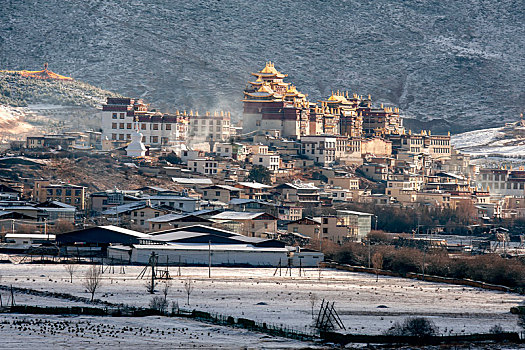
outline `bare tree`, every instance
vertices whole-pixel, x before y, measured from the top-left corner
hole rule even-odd
[[[74,274],[77,270],[78,269],[78,265],[74,264],[71,260],[67,260],[65,263],[64,268],[70,277],[70,283],[73,283],[72,280]]]
[[[167,301],[167,297],[169,292],[169,290],[171,287],[171,281],[169,280],[165,280],[163,287],[162,292],[166,306],[168,305]]]
[[[376,281],[377,283],[378,279],[379,270],[382,269],[383,265],[383,254],[379,252],[376,252],[372,257],[372,265],[375,270],[376,274]]]
[[[58,219],[52,228],[52,231],[57,234],[59,234],[74,231],[75,227],[74,224],[67,220],[63,219]]]
[[[167,310],[169,304],[167,298],[171,284],[169,280],[166,280],[163,286],[162,292],[163,296],[154,296],[150,301],[150,308],[158,310],[160,313],[164,314]]]
[[[194,282],[190,279],[188,278],[184,283],[184,287],[186,291],[187,297],[187,303],[189,306],[190,300],[190,295],[192,292],[194,288]]]
[[[314,318],[314,308],[316,303],[318,299],[316,294],[312,293],[310,293],[309,298],[310,303],[311,307],[312,319]]]
[[[86,271],[84,279],[84,286],[91,295],[91,301],[95,300],[94,299],[94,295],[96,291],[100,286],[102,281],[102,273],[100,267],[96,265],[91,265],[89,269]]]
[[[162,314],[164,314],[166,310],[168,305],[166,300],[161,296],[153,296],[149,304],[150,308],[153,309],[157,310]]]

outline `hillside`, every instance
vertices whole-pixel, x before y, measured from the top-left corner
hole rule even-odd
[[[299,3],[291,0],[255,1],[228,0],[224,1],[113,0],[107,1],[89,0],[81,1],[37,0],[30,3],[9,1],[2,5],[3,23],[0,28],[0,67],[7,69],[35,69],[47,60],[54,71],[124,95],[141,97],[159,108],[167,111],[179,108],[224,108],[241,113],[242,91],[251,73],[262,68],[266,60],[274,61],[278,69],[290,75],[287,81],[292,81],[314,101],[327,96],[332,89],[372,95],[376,102],[397,105],[405,115],[426,123],[420,125],[441,130],[451,128],[456,132],[501,125],[513,119],[525,106],[525,27],[521,1],[516,0],[492,1],[469,0],[460,2],[410,1],[395,2],[384,0],[366,2],[354,0],[307,1]]]
[[[80,81],[46,80],[37,79],[29,77],[25,77],[15,72],[0,71],[0,105],[4,105],[16,107],[25,107],[29,105],[42,104],[62,106],[98,107],[108,96],[119,96],[119,95],[96,87]]]
[[[513,123],[508,123],[502,127],[483,129],[467,132],[455,135],[451,139],[451,143],[461,152],[470,154],[477,164],[483,163],[488,164],[511,163],[522,167],[525,156],[525,121],[521,120]]]

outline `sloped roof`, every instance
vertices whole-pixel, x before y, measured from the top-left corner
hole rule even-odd
[[[140,209],[147,207],[148,207],[147,203],[145,201],[141,201],[139,202],[135,202],[116,206],[108,209],[102,212],[102,215],[113,215],[122,214],[133,210]]]
[[[111,225],[94,227],[68,232],[63,234],[57,235],[57,242],[64,244],[82,242],[91,244],[104,245],[115,243],[126,244],[135,244],[139,243],[139,239],[145,239],[151,237],[150,235],[144,233],[123,228]]]
[[[75,209],[76,211],[76,207],[68,204],[57,201],[45,201],[47,202],[40,203],[35,206],[36,207],[48,209],[49,208],[54,208],[71,209]]]
[[[172,181],[173,181],[179,184],[185,184],[204,185],[212,185],[213,183],[212,179],[206,178],[180,178],[172,177]]]
[[[192,214],[167,214],[154,218],[148,219],[147,222],[156,223],[165,223],[175,221],[181,221],[202,222],[210,222],[212,221]]]
[[[211,219],[218,220],[252,220],[259,217],[260,216],[267,214],[262,212],[244,212],[230,211],[226,211],[215,215],[211,217]]]
[[[239,205],[251,203],[258,203],[264,205],[272,206],[276,206],[276,204],[274,203],[269,202],[261,200],[253,199],[235,198],[237,199],[234,199],[230,200],[229,204],[234,205]]]
[[[272,186],[256,182],[238,182],[238,184],[242,186],[251,188],[256,189],[262,189],[271,188]]]

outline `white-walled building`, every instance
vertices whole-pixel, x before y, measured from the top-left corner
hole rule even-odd
[[[155,146],[170,145],[177,141],[185,140],[187,136],[188,117],[182,114],[174,115],[164,114],[157,112],[148,111],[148,105],[139,99],[123,98],[107,98],[106,103],[102,106],[101,117],[102,139],[108,138],[113,141],[131,141],[131,136],[134,131],[135,123],[137,124],[139,130],[143,135],[142,141],[147,145]]]
[[[200,174],[207,175],[211,175],[216,174],[220,171],[219,166],[219,162],[215,160],[207,158],[198,158],[200,159],[188,160],[188,168],[192,171]]]
[[[301,139],[301,154],[305,156],[309,159],[324,166],[330,165],[336,161],[337,138],[336,136],[318,135],[311,135],[307,136],[303,136]]]
[[[253,156],[252,160],[252,164],[255,165],[260,165],[265,167],[274,172],[278,171],[280,166],[280,158],[279,154],[271,153],[267,154],[257,154]]]
[[[192,142],[213,141],[226,141],[230,138],[231,134],[230,130],[231,126],[231,117],[230,112],[225,112],[223,111],[219,112],[215,111],[212,115],[209,111],[202,115],[197,112],[193,115],[193,112],[190,112],[189,138]]]

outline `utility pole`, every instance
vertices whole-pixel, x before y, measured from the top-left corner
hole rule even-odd
[[[370,236],[367,241],[368,243],[368,268],[372,267],[371,266],[371,245]]]
[[[208,266],[209,278],[211,278],[211,239],[209,242],[209,262]]]

